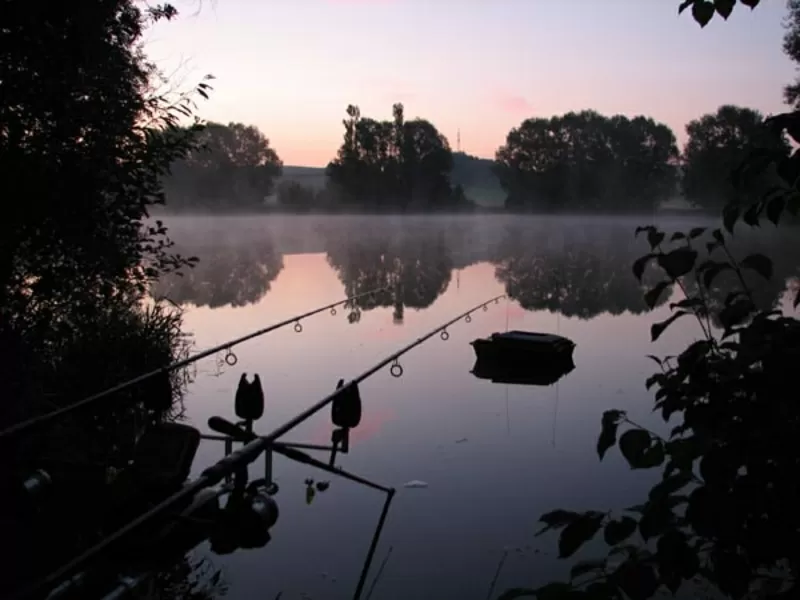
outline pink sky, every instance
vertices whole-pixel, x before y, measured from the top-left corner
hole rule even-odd
[[[677,16],[678,0],[220,0],[212,2],[178,1],[181,16],[174,22],[160,24],[148,34],[147,51],[158,64],[186,87],[210,72],[216,78],[211,99],[198,105],[198,115],[205,120],[242,122],[259,126],[287,165],[324,166],[334,155],[341,141],[343,112],[349,103],[358,104],[363,115],[389,119],[393,102],[404,102],[407,116],[428,118],[455,145],[459,129],[462,149],[477,156],[492,157],[510,129],[526,118],[591,108],[607,114],[648,115],[671,126],[682,142],[686,122],[727,102],[771,113],[782,109],[781,87],[795,76],[793,66],[781,53],[783,1],[764,2],[754,11],[738,7],[728,23],[717,19],[702,30],[687,15]]]

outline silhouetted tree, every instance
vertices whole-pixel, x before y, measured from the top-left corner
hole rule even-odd
[[[645,117],[628,118],[623,116],[605,117],[593,111],[584,111],[548,118],[528,119],[508,134],[506,142],[496,153],[496,173],[507,195],[506,207],[547,211],[570,210],[587,210],[606,211],[651,209],[675,192],[678,151],[674,135],[668,127]]]
[[[394,104],[393,109],[393,121],[379,121],[361,116],[359,108],[350,104],[347,110],[348,118],[343,121],[345,129],[343,142],[335,158],[326,169],[332,187],[346,204],[377,210],[413,209],[435,209],[456,208],[458,202],[463,202],[463,196],[454,196],[450,183],[450,172],[452,168],[452,153],[445,137],[429,122],[423,119],[405,120],[403,104]]]
[[[789,147],[784,138],[772,135],[764,126],[763,116],[756,110],[729,105],[719,107],[716,113],[708,114],[690,122],[686,127],[688,138],[683,155],[683,172],[682,187],[685,198],[690,202],[706,207],[720,208],[727,202],[740,200],[743,191],[733,185],[732,173],[749,153],[759,148],[768,148],[788,154]]]
[[[210,123],[195,133],[198,147],[172,166],[172,173],[166,182],[168,203],[166,207],[178,210],[195,208],[210,209],[228,209],[263,206],[265,198],[274,192],[274,179],[281,174],[282,162],[264,134],[255,127],[237,123],[222,124]]]
[[[276,195],[279,206],[290,211],[307,212],[317,209],[331,208],[330,195],[326,190],[317,190],[312,187],[304,185],[296,181],[286,180],[277,185]]]
[[[12,0],[3,4],[0,34],[0,170],[7,202],[0,224],[0,351],[3,361],[16,354],[24,359],[20,367],[4,373],[3,382],[13,393],[4,395],[0,415],[1,427],[57,409],[183,356],[179,313],[142,307],[144,289],[162,272],[187,264],[172,253],[163,224],[148,220],[148,210],[164,201],[160,182],[172,162],[191,150],[196,127],[178,128],[178,118],[191,114],[192,94],[158,93],[163,79],[141,50],[144,33],[154,20],[174,17],[176,11],[168,5],[148,5],[131,0],[50,5]],[[89,509],[92,494],[85,482],[103,482],[106,467],[127,465],[127,449],[149,426],[173,414],[182,390],[176,377],[152,395],[138,387],[108,400],[101,407],[64,417],[54,425],[4,441],[0,478],[6,500],[23,509],[14,491],[33,470],[44,467],[55,481],[47,504],[57,510],[5,512],[0,516],[0,535],[12,549],[4,573],[4,591],[12,595],[16,587],[69,560],[104,533],[97,514]],[[209,86],[204,81],[194,91],[203,97]]]
[[[783,39],[783,49],[785,54],[798,66],[800,66],[800,0],[787,0],[788,14],[784,22],[786,28],[786,32]],[[786,103],[791,105],[795,109],[800,109],[800,80],[797,80],[793,83],[787,85],[784,89],[784,96]]]

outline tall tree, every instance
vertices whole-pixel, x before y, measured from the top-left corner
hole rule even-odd
[[[678,153],[674,135],[667,126],[641,116],[632,120],[622,116],[607,118],[593,111],[583,111],[545,119],[541,118],[529,119],[509,132],[505,145],[497,150],[495,171],[507,195],[506,205],[510,208],[532,208],[538,210],[633,210],[653,207],[673,193],[675,182],[675,165]]]
[[[423,119],[405,120],[403,104],[398,103],[393,106],[393,121],[381,121],[362,117],[358,108],[351,105],[347,109],[348,118],[343,123],[345,128],[344,139],[335,159],[329,164],[326,171],[334,188],[339,192],[344,202],[375,209],[415,208],[432,209],[452,206],[455,198],[450,183],[450,172],[452,168],[452,154],[447,139],[429,122]]]
[[[196,134],[197,148],[172,168],[172,175],[167,181],[168,208],[214,208],[219,209],[260,206],[274,190],[274,181],[282,172],[282,162],[264,134],[255,126],[238,123],[221,124],[209,123]]]
[[[179,129],[178,116],[191,114],[191,96],[166,97],[155,90],[163,81],[142,50],[143,36],[153,20],[175,16],[175,9],[131,0],[50,4],[11,0],[3,3],[0,36],[0,172],[7,200],[0,224],[0,356],[19,362],[2,374],[6,392],[0,407],[0,426],[4,427],[57,408],[177,359],[186,347],[179,338],[180,318],[159,308],[144,311],[140,304],[147,284],[168,268],[185,264],[171,253],[164,226],[148,220],[148,209],[163,201],[161,182],[171,163],[191,149],[193,128]],[[106,467],[126,468],[137,436],[167,413],[179,387],[175,379],[150,396],[138,388],[102,404],[102,408],[62,417],[56,426],[4,441],[0,479],[11,488],[36,469],[45,468],[54,482],[47,505],[57,510],[6,510],[0,517],[0,534],[14,550],[4,573],[4,590],[13,596],[15,586],[34,579],[84,550],[105,527],[100,488],[104,490]],[[6,494],[6,499],[21,509],[22,495]],[[209,85],[203,82],[194,91],[204,96]],[[80,465],[80,484],[76,481],[74,465]],[[70,489],[83,489],[79,500]]]
[[[683,155],[683,193],[687,200],[699,206],[720,208],[729,202],[738,200],[743,191],[733,185],[731,174],[742,162],[748,154],[759,148],[776,149],[788,154],[789,146],[783,137],[776,137],[763,127],[764,117],[756,110],[729,105],[724,105],[712,114],[707,114],[689,123],[686,127],[688,138]]]

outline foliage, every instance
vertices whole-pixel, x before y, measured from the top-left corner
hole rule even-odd
[[[783,48],[784,52],[796,65],[800,65],[800,0],[787,0],[787,6],[789,13],[785,21],[786,30],[783,41]],[[784,98],[787,104],[791,105],[795,109],[800,109],[800,80],[796,79],[794,83],[787,85],[784,89]]]
[[[496,172],[503,188],[507,193],[506,207],[515,209],[530,208],[543,211],[584,210],[613,211],[624,210],[651,209],[675,193],[678,150],[673,132],[666,126],[644,117],[629,118],[622,116],[605,117],[593,111],[583,111],[579,113],[572,112],[559,117],[528,119],[508,134],[505,145],[498,149],[496,156]]]
[[[9,196],[26,198],[5,213],[0,228],[0,316],[11,321],[30,310],[30,304],[67,306],[86,292],[109,282],[132,284],[149,280],[155,273],[141,267],[147,261],[161,269],[185,264],[166,253],[170,245],[163,228],[146,225],[148,208],[163,201],[159,180],[173,160],[191,148],[189,137],[177,133],[176,120],[191,109],[191,96],[158,93],[158,71],[145,60],[140,48],[143,32],[153,16],[172,17],[173,11],[144,11],[130,0],[119,0],[77,13],[66,5],[52,9],[38,3],[14,2],[0,35],[0,94],[4,98],[0,111],[0,171]],[[196,91],[206,93],[207,84],[202,82]]]
[[[717,14],[727,20],[732,13],[737,3],[753,9],[760,4],[760,0],[681,0],[679,7],[679,14],[685,10],[690,8],[692,16],[697,23],[704,27],[711,21],[713,17]]]
[[[795,481],[799,456],[796,444],[800,423],[793,395],[793,372],[800,357],[800,321],[775,309],[763,309],[747,280],[748,272],[765,279],[774,277],[774,263],[764,254],[751,254],[737,261],[723,229],[714,229],[702,244],[707,229],[702,227],[668,236],[652,225],[636,230],[646,234],[651,251],[634,263],[634,274],[640,281],[647,266],[655,263],[665,276],[644,296],[651,306],[668,289],[680,287],[684,298],[671,305],[672,316],[650,328],[654,342],[679,318],[696,318],[703,335],[676,356],[653,359],[660,369],[645,382],[655,393],[655,408],[666,422],[674,425],[667,436],[633,423],[622,410],[605,411],[597,447],[600,460],[616,444],[632,469],[661,469],[661,478],[642,504],[628,508],[619,516],[593,511],[583,514],[559,509],[541,516],[545,530],[560,529],[560,556],[569,557],[601,530],[609,550],[603,558],[574,565],[569,583],[552,583],[535,590],[515,590],[510,596],[527,594],[542,598],[652,598],[662,587],[674,594],[682,590],[696,593],[700,581],[727,597],[795,598],[798,594],[800,515],[797,510],[800,492]],[[798,213],[798,158],[777,144],[750,152],[734,171],[732,183],[745,188],[768,177],[771,187],[746,202],[729,202],[723,213],[724,228],[731,234],[739,218],[756,227],[764,215],[777,226],[785,212]],[[685,1],[680,10],[692,6],[694,18],[704,26],[717,11],[727,18],[736,2]],[[785,129],[795,141],[799,140],[798,112],[775,116],[765,122],[777,140]],[[712,302],[715,280],[726,274],[734,275],[739,285],[718,304]],[[699,262],[701,249],[710,256]],[[759,3],[753,0],[741,3],[753,7]],[[794,16],[797,5],[790,1],[790,10]],[[711,258],[722,251],[723,260]]]
[[[645,296],[652,305],[667,287],[677,286],[685,297],[672,305],[673,314],[650,328],[653,342],[678,318],[696,318],[703,335],[676,357],[653,358],[661,370],[647,380],[647,388],[655,390],[655,408],[672,428],[667,436],[633,423],[622,410],[605,411],[597,449],[600,459],[616,445],[632,469],[660,469],[661,477],[642,504],[625,509],[622,513],[555,511],[542,515],[543,531],[560,530],[559,549],[561,558],[572,557],[583,544],[601,532],[609,550],[602,559],[573,565],[571,581],[552,596],[542,587],[536,593],[541,598],[621,598],[623,593],[634,600],[652,597],[661,586],[674,593],[680,588],[704,580],[732,599],[769,586],[787,598],[797,595],[797,546],[800,536],[800,520],[796,508],[800,496],[794,475],[799,457],[795,442],[800,426],[791,391],[793,371],[800,355],[800,322],[773,310],[760,310],[745,279],[747,270],[769,280],[773,265],[765,255],[752,254],[737,261],[722,230],[678,232],[668,240],[665,233],[652,226],[638,229],[648,237],[652,251],[635,264],[634,275],[640,279],[647,263],[656,264],[664,278]],[[728,270],[736,275],[740,287],[728,294],[717,315],[722,330],[711,326],[711,307],[707,300],[715,278]],[[723,250],[726,260],[700,260],[701,250]],[[697,283],[693,291],[685,284],[690,275]]]
[[[458,208],[456,201],[462,199],[454,195],[450,182],[453,159],[448,140],[429,122],[423,119],[405,120],[403,104],[393,105],[393,121],[379,121],[361,116],[359,108],[350,104],[347,109],[348,118],[343,121],[345,129],[344,139],[336,157],[326,169],[332,187],[345,204],[377,210],[446,209]]]
[[[197,147],[173,165],[170,175],[165,182],[168,200],[168,208],[175,210],[196,209],[221,209],[225,210],[262,206],[266,197],[273,194],[275,178],[281,174],[282,162],[264,134],[255,127],[237,123],[222,124],[209,122],[201,129],[197,129],[194,134]]]
[[[686,200],[697,205],[718,209],[730,202],[737,203],[759,191],[764,192],[769,185],[761,178],[751,178],[748,186],[734,185],[731,174],[753,151],[772,152],[779,156],[788,155],[789,147],[782,135],[775,135],[763,126],[764,119],[758,111],[729,105],[720,107],[715,114],[708,114],[690,122],[686,128],[688,138],[683,155],[683,169],[682,188]]]
[[[181,128],[178,121],[191,117],[194,96],[206,97],[211,86],[204,80],[187,93],[173,90],[141,50],[145,32],[154,20],[173,18],[177,13],[170,5],[145,5],[134,0],[50,5],[13,0],[5,5],[0,41],[0,171],[9,199],[0,225],[0,352],[7,390],[0,412],[2,427],[58,408],[184,355],[188,346],[180,331],[181,312],[142,304],[147,286],[161,274],[193,263],[173,253],[163,223],[149,219],[149,209],[164,202],[161,182],[172,162],[192,150],[197,123]],[[178,416],[184,374],[178,374],[157,392],[146,386],[111,400],[95,412],[75,414],[40,432],[3,442],[2,480],[13,490],[32,469],[45,465],[55,483],[52,500],[61,511],[9,511],[15,522],[3,519],[0,526],[17,559],[8,572],[7,587],[52,567],[75,555],[98,535],[97,519],[103,512],[83,483],[102,480],[98,474],[107,467],[125,464],[137,435],[152,422]]]
[[[277,188],[277,201],[279,206],[285,209],[295,212],[305,212],[328,208],[334,208],[335,204],[331,201],[330,194],[327,190],[314,188],[292,180],[285,180],[280,183]]]

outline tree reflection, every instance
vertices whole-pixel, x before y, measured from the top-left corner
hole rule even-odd
[[[172,273],[161,278],[150,291],[154,297],[165,297],[178,304],[190,304],[215,308],[226,306],[240,307],[256,303],[266,295],[271,285],[284,266],[282,254],[278,253],[270,240],[262,239],[244,243],[231,240],[216,245],[183,243],[175,247],[176,251],[185,256],[198,256],[199,262],[193,269],[186,269],[180,274]]]
[[[545,227],[515,226],[507,230],[492,259],[496,266],[495,276],[505,287],[506,293],[526,310],[544,310],[582,319],[591,319],[601,314],[619,315],[625,312],[639,314],[648,311],[643,295],[659,280],[657,270],[652,267],[646,269],[641,285],[632,274],[632,263],[648,251],[646,241],[634,238],[629,226],[602,225],[595,227],[579,227],[550,230]],[[756,252],[776,256],[773,278],[766,280],[754,273],[747,273],[746,280],[756,304],[763,308],[777,307],[789,280],[798,276],[795,260],[799,242],[797,236],[776,236],[738,235],[732,241],[732,248],[739,259]],[[736,276],[728,271],[715,279],[709,293],[711,306],[721,308],[727,296],[736,286]],[[670,300],[670,293],[663,293],[655,305],[662,306]],[[689,292],[696,287],[697,282],[688,277],[683,280]],[[700,249],[701,259],[723,260],[715,254],[708,256]]]
[[[431,305],[448,287],[453,269],[453,260],[442,230],[424,229],[412,231],[407,229],[388,231],[374,231],[359,239],[352,239],[341,236],[327,238],[326,243],[328,262],[336,271],[345,288],[346,296],[361,294],[379,288],[385,288],[381,292],[359,298],[347,306],[352,311],[350,321],[355,323],[360,317],[360,312],[378,307],[394,307],[393,320],[399,324],[403,322],[405,308],[424,309]]]
[[[602,313],[617,315],[627,312],[638,314],[647,311],[643,296],[654,275],[652,270],[646,273],[643,284],[639,284],[632,274],[630,265],[644,251],[640,244],[635,244],[628,227],[605,226],[594,231],[564,229],[557,237],[545,228],[514,228],[509,230],[497,249],[495,277],[505,285],[505,292],[527,310],[545,310],[583,319],[590,319]],[[658,303],[663,304],[668,300],[665,295]]]

